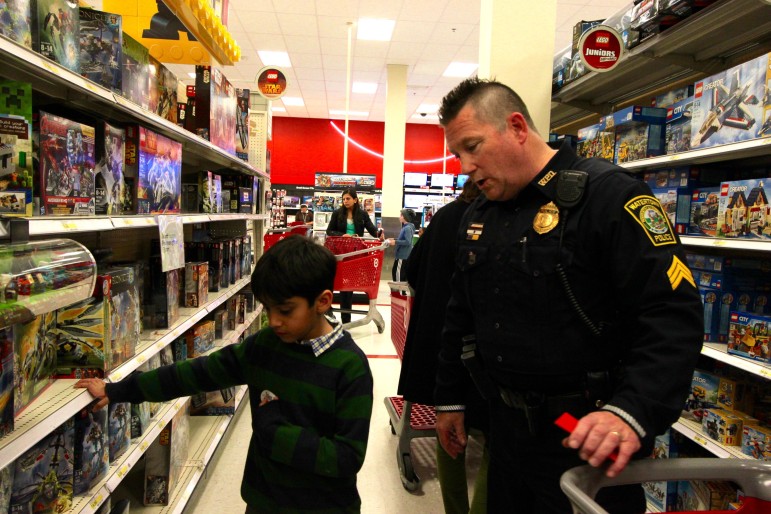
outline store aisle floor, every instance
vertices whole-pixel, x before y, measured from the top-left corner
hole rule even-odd
[[[390,337],[390,290],[386,281],[382,281],[378,301],[378,309],[386,321],[385,331],[379,335],[374,324],[352,329],[351,334],[368,357],[374,378],[374,403],[367,454],[364,465],[358,476],[358,486],[362,501],[362,514],[440,514],[444,512],[436,474],[435,451],[436,438],[415,438],[412,443],[412,458],[421,483],[417,491],[409,492],[402,487],[396,460],[397,437],[391,433],[388,414],[383,399],[396,393],[400,369],[400,363]],[[239,489],[251,428],[251,417],[248,409],[241,409],[234,425],[227,433],[215,461],[208,471],[185,512],[192,513],[242,514],[246,507],[240,497]],[[469,450],[469,484],[473,485],[474,473],[481,455],[481,446],[472,439]]]

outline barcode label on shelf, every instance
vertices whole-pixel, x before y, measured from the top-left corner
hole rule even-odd
[[[102,494],[100,494],[93,498],[90,504],[91,509],[95,509],[97,508],[102,504],[104,499]]]
[[[123,478],[128,472],[129,471],[129,467],[128,465],[124,465],[118,470],[117,475],[119,478]]]
[[[699,435],[695,434],[693,436],[693,440],[698,443],[705,447],[709,445],[709,442],[703,437]]]
[[[62,221],[61,224],[62,228],[69,231],[70,230],[76,230],[77,228],[77,224],[73,222],[68,222]]]
[[[764,377],[767,378],[771,378],[771,370],[770,370],[766,368],[761,368],[759,374]]]

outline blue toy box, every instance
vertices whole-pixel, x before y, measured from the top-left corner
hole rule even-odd
[[[664,128],[667,113],[667,109],[639,106],[631,106],[612,114],[612,122],[615,132],[614,163],[619,164],[665,154]],[[608,128],[611,128],[610,122],[606,121]]]
[[[691,115],[693,107],[693,97],[688,97],[668,107],[667,112],[665,132],[666,155],[687,151],[691,149]]]

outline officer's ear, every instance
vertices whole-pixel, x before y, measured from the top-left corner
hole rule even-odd
[[[512,112],[507,118],[507,129],[512,131],[517,139],[520,143],[524,142],[527,138],[529,131],[529,127],[526,120],[522,114],[518,112]]]

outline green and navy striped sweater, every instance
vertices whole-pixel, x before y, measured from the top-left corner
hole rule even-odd
[[[148,372],[134,374],[115,384],[107,384],[107,397],[114,402],[164,401],[204,391],[213,391],[245,383],[249,387],[253,429],[240,493],[251,510],[262,513],[338,513],[359,512],[361,503],[356,486],[356,475],[364,462],[373,400],[373,381],[367,358],[346,331],[328,350],[315,357],[310,346],[282,343],[270,329],[265,329],[238,345],[227,346],[207,356],[180,362]],[[263,390],[271,390],[279,399],[258,408],[260,395]]]

